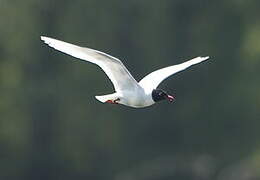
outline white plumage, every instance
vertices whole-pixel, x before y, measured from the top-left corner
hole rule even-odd
[[[104,103],[106,102],[116,104],[122,104],[128,106],[139,108],[149,106],[160,100],[165,99],[173,100],[173,97],[169,95],[165,92],[161,90],[155,90],[161,82],[168,77],[193,65],[199,63],[208,59],[210,57],[198,57],[188,61],[180,64],[167,67],[157,70],[151,73],[146,76],[138,83],[132,76],[127,69],[120,60],[105,53],[95,50],[88,48],[78,46],[58,40],[52,38],[41,36],[41,40],[42,40],[51,47],[62,52],[85,61],[93,63],[99,66],[106,74],[112,82],[116,93],[100,96],[95,96],[98,100]]]

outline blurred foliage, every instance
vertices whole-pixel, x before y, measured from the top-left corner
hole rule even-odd
[[[37,179],[52,180],[56,179],[127,180],[163,180],[176,179],[245,180],[260,179],[259,168],[260,146],[259,142],[260,92],[259,74],[260,62],[260,10],[260,0],[222,0],[216,1],[196,0],[163,0],[159,1],[117,0],[104,1],[98,0],[75,1],[47,0],[0,0],[0,90],[1,94],[0,109],[0,179]],[[210,55],[210,61],[193,67],[166,80],[161,87],[177,96],[177,101],[173,104],[162,102],[151,107],[142,109],[134,109],[122,106],[112,106],[95,101],[94,95],[111,93],[113,87],[104,73],[94,65],[82,62],[49,48],[40,41],[41,34],[84,46],[94,48],[120,58],[138,80],[148,73],[159,68],[183,62],[193,57]]]

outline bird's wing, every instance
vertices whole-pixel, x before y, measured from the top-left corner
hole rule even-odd
[[[186,62],[180,64],[167,67],[157,70],[145,76],[139,83],[139,85],[145,89],[145,91],[147,91],[149,92],[156,88],[163,80],[172,75],[189,67],[195,64],[199,63],[208,59],[210,57],[197,57],[195,58],[190,60]]]
[[[130,90],[133,88],[140,87],[139,85],[129,72],[127,69],[120,60],[105,53],[95,50],[88,48],[78,46],[58,40],[52,38],[41,36],[41,40],[42,40],[51,47],[62,52],[72,56],[80,59],[86,61],[93,63],[99,66],[106,74],[112,82],[116,91],[118,92],[126,89]]]

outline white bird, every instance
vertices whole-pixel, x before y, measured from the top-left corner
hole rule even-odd
[[[157,89],[158,85],[166,78],[195,64],[199,63],[208,59],[210,57],[197,57],[186,62],[180,64],[167,67],[157,70],[147,75],[139,82],[136,81],[123,64],[120,60],[105,53],[99,51],[84,47],[82,47],[58,40],[49,37],[41,36],[41,40],[42,40],[51,47],[62,52],[85,61],[93,63],[97,65],[105,72],[108,77],[112,82],[114,87],[115,93],[99,96],[95,96],[98,100],[104,103],[121,104],[132,107],[139,108],[150,106],[156,102],[166,99],[168,99],[171,103],[175,98],[161,89]]]

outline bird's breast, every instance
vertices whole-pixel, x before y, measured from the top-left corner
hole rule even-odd
[[[152,96],[149,94],[147,94],[143,91],[138,91],[136,92],[131,92],[125,93],[123,98],[122,99],[121,103],[125,105],[133,107],[138,108],[149,106],[155,103],[154,102],[152,99]]]

